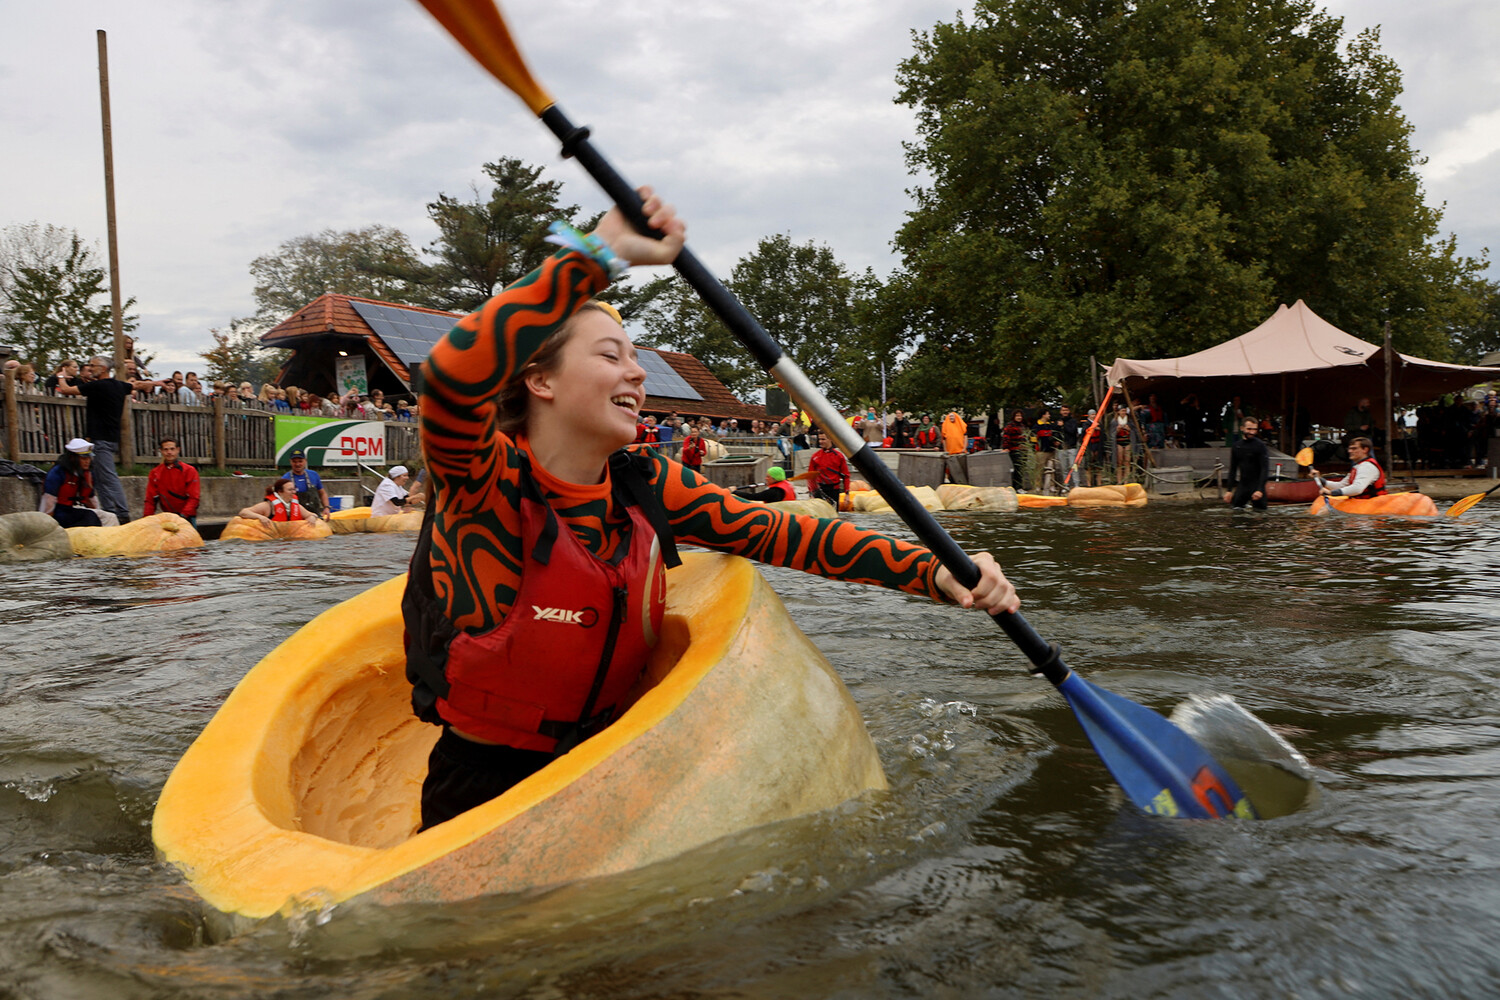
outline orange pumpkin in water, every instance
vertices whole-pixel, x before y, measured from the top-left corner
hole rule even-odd
[[[221,912],[254,919],[359,897],[375,902],[453,902],[635,869],[751,827],[831,808],[864,792],[888,787],[874,746],[848,690],[751,563],[741,558],[711,553],[683,553],[683,564],[668,573],[667,616],[631,706],[614,723],[497,798],[419,834],[420,787],[439,729],[414,718],[404,674],[402,576],[320,614],[248,672],[178,764],[160,794],[152,824],[156,848],[206,901]]]
[[[1081,507],[1115,507],[1124,506],[1135,507],[1147,505],[1148,500],[1146,492],[1140,484],[1133,483],[1095,487],[1074,487],[1068,494],[1067,501],[1070,506]]]
[[[83,557],[98,557],[118,555],[139,555],[202,546],[204,540],[189,521],[174,513],[162,512],[114,527],[88,526],[66,529],[75,555]]]
[[[328,537],[334,533],[328,522],[321,520],[274,521],[270,522],[236,516],[229,521],[220,536],[221,540],[237,540],[255,541],[319,539]]]
[[[1387,494],[1370,498],[1328,498],[1320,496],[1314,500],[1308,514],[1319,515],[1329,513],[1330,509],[1338,513],[1353,514],[1399,516],[1435,516],[1439,513],[1432,499],[1424,494],[1413,492]]]
[[[1018,508],[1038,508],[1067,506],[1070,498],[1059,496],[1050,496],[1022,493],[1018,493],[1016,497]]]

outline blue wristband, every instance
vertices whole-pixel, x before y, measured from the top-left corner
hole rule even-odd
[[[549,235],[545,238],[547,242],[573,250],[588,256],[601,266],[611,282],[624,275],[631,263],[620,257],[600,238],[591,234],[585,235],[563,220],[556,220],[549,225]]]

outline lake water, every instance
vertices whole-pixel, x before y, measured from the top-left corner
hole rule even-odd
[[[447,907],[338,906],[324,919],[274,920],[232,940],[212,941],[194,893],[153,857],[149,823],[156,796],[174,764],[246,669],[316,613],[404,569],[413,536],[350,535],[308,543],[223,544],[162,556],[0,568],[0,998],[833,997],[1495,997],[1500,984],[1500,504],[1486,503],[1458,522],[1306,517],[1288,509],[1257,516],[1195,506],[941,516],[965,546],[995,550],[1022,590],[1029,618],[1089,680],[1165,713],[1189,695],[1228,694],[1288,738],[1313,764],[1320,793],[1314,806],[1268,822],[1191,822],[1150,819],[1123,802],[1063,701],[1025,666],[988,619],[884,592],[767,569],[792,614],[845,677],[879,747],[893,788],[832,812],[742,834],[646,870],[542,892]]]

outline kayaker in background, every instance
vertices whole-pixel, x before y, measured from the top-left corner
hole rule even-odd
[[[320,520],[318,515],[300,505],[293,481],[287,478],[279,478],[274,483],[265,500],[259,503],[242,509],[237,516],[257,519],[267,523],[306,520]]]
[[[641,237],[612,209],[589,237],[555,225],[563,250],[462,321],[434,347],[423,369],[421,442],[432,481],[427,517],[418,539],[403,600],[408,675],[416,716],[444,728],[431,754],[422,794],[422,826],[431,827],[493,798],[607,725],[643,669],[662,622],[666,565],[676,562],[676,540],[832,577],[870,583],[993,612],[1018,607],[1016,593],[990,555],[977,555],[982,578],[972,593],[959,586],[926,549],[834,519],[809,518],[741,500],[649,447],[627,452],[645,396],[645,372],[624,329],[589,300],[633,264],[668,264],[683,246],[685,226],[646,188],[644,214],[663,239]]]
[[[788,501],[796,499],[794,487],[788,481],[784,469],[778,466],[770,466],[767,471],[764,488],[758,490],[754,487],[743,487],[733,491],[738,498],[752,502],[769,503]]]
[[[48,473],[43,484],[39,507],[41,512],[52,516],[62,527],[97,526],[115,527],[120,524],[118,517],[102,507],[93,487],[92,468],[94,453],[92,444],[83,438],[74,438],[68,442],[54,467]]]
[[[835,449],[829,436],[819,429],[816,437],[818,448],[809,458],[809,466],[806,473],[800,474],[810,480],[810,496],[828,501],[837,511],[839,503],[839,494],[849,492],[850,475],[848,463],[844,455]]]
[[[163,511],[177,514],[196,526],[196,517],[201,497],[201,485],[198,471],[188,463],[180,460],[180,446],[174,438],[163,438],[159,443],[161,462],[149,472],[144,500],[144,516],[149,517],[156,513],[158,507]]]
[[[1266,484],[1269,477],[1269,450],[1264,441],[1259,438],[1259,419],[1247,416],[1242,422],[1240,439],[1236,441],[1232,449],[1229,475],[1223,499],[1235,509],[1243,509],[1248,503],[1259,511],[1268,508],[1265,496]]]
[[[1325,496],[1334,496],[1368,498],[1386,494],[1386,474],[1372,455],[1374,445],[1371,438],[1361,436],[1350,439],[1348,446],[1349,459],[1353,465],[1348,476],[1327,478],[1320,486],[1320,493]],[[1310,469],[1310,475],[1315,478],[1322,478],[1316,469]]]
[[[408,492],[405,487],[408,477],[408,469],[403,465],[392,466],[378,486],[372,500],[370,517],[389,516],[404,512],[408,501]]]

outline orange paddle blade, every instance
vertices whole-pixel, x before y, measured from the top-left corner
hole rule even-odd
[[[1305,447],[1298,451],[1295,456],[1295,460],[1299,466],[1310,466],[1313,464],[1314,456],[1313,448]]]
[[[500,11],[492,0],[418,0],[439,23],[492,75],[523,100],[534,113],[539,115],[554,103],[552,98],[532,76],[512,38]]]

